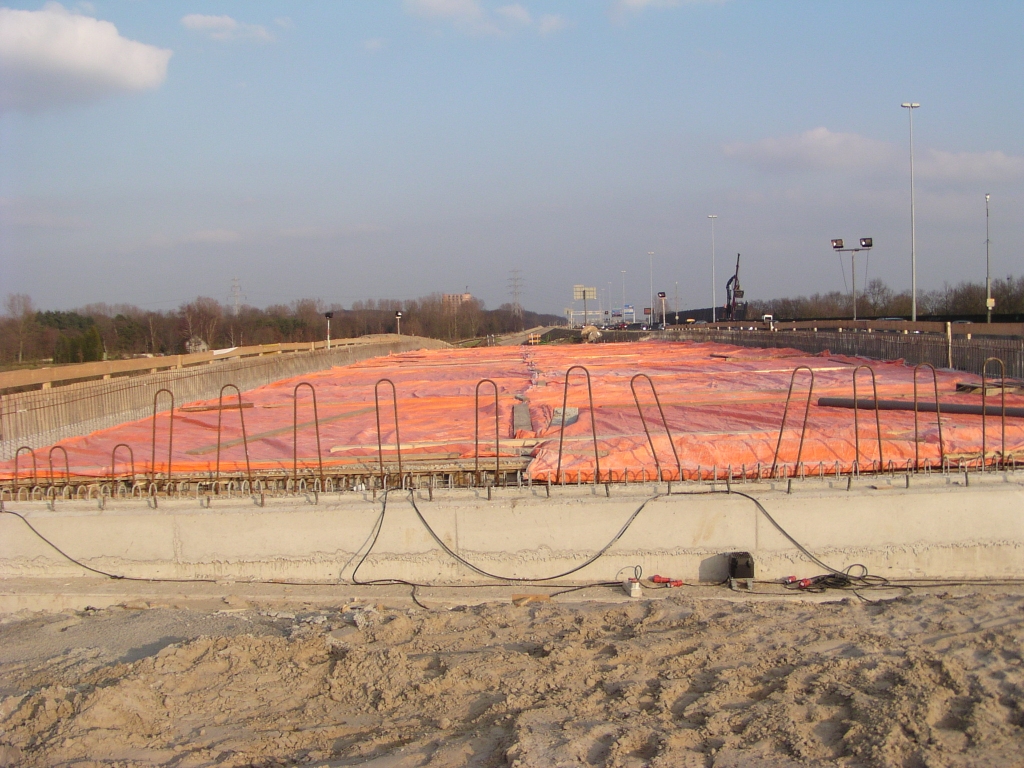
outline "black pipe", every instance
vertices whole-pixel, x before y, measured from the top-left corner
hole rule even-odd
[[[876,410],[876,401],[868,398],[858,398],[855,405],[854,398],[821,397],[816,405],[823,407],[831,407],[853,409]],[[955,403],[940,404],[942,414],[983,415],[982,405]],[[877,410],[906,411],[914,411],[914,401],[901,400],[877,400]],[[935,413],[937,404],[933,401],[919,401],[917,411]],[[1024,407],[1008,407],[1004,409],[1006,417],[1024,417]],[[984,410],[984,415],[999,417],[1004,413],[999,405],[987,405]]]

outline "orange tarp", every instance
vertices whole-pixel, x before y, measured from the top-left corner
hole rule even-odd
[[[373,388],[380,379],[389,378],[396,386],[403,459],[474,458],[475,391],[478,381],[488,378],[498,385],[501,438],[537,438],[527,473],[535,480],[557,479],[559,427],[551,425],[554,409],[562,407],[566,369],[579,364],[589,370],[594,406],[591,411],[585,372],[574,369],[569,378],[568,407],[579,409],[579,419],[565,428],[561,469],[566,482],[593,480],[595,461],[591,413],[596,427],[601,481],[655,476],[659,463],[664,478],[685,478],[767,473],[773,465],[791,374],[800,365],[814,370],[814,390],[800,457],[805,473],[849,471],[857,460],[863,472],[878,464],[879,452],[874,411],[859,410],[859,457],[856,448],[853,410],[818,407],[819,396],[852,397],[853,369],[868,362],[875,372],[879,398],[912,400],[913,369],[898,362],[882,362],[786,349],[756,349],[717,344],[647,342],[641,343],[423,351],[380,358],[276,383],[242,394],[251,469],[292,472],[294,390],[300,381],[309,382],[316,390],[321,451],[325,471],[362,467],[372,473],[377,465],[377,425]],[[221,473],[237,473],[246,467],[236,397],[226,392],[223,411],[216,410],[217,400],[194,405],[214,406],[213,410],[175,410],[172,463],[174,476],[215,473],[218,414],[222,421]],[[111,452],[117,443],[131,446],[138,474],[151,471],[151,418],[63,441],[73,476],[110,476]],[[905,469],[915,456],[913,412],[883,411],[880,416],[883,464],[888,468]],[[979,459],[982,441],[981,416],[942,414],[944,453],[951,461]],[[798,373],[777,462],[792,473],[799,446],[810,374]],[[317,445],[309,387],[299,387],[297,451],[300,469],[317,469]],[[395,469],[395,425],[390,385],[378,386],[382,440],[388,467]],[[494,459],[494,395],[491,385],[480,386],[480,456]],[[920,464],[940,465],[938,429],[934,412],[918,415]],[[956,382],[980,380],[962,372],[938,371],[941,402],[980,403],[980,395],[955,392]],[[634,382],[655,449],[656,461],[631,391],[630,380],[639,372],[651,377],[666,419],[663,424],[647,379]],[[166,473],[168,414],[157,415],[156,472]],[[1024,419],[1007,419],[1006,454],[1024,452]],[[512,410],[518,396],[528,403],[534,430],[512,434]],[[987,440],[990,461],[1001,448],[1000,418],[989,416]],[[931,371],[919,371],[920,401],[934,401]],[[39,480],[49,480],[48,448],[36,450]],[[858,374],[858,398],[873,398],[869,371]],[[120,447],[114,471],[119,475],[129,472],[129,451]],[[31,473],[31,459],[23,453],[18,469],[23,483]],[[55,450],[52,461],[58,482],[64,471],[63,454]],[[15,462],[0,463],[0,478],[11,479]],[[1007,396],[1007,405],[1024,405],[1024,396]],[[506,443],[501,454],[519,455]]]

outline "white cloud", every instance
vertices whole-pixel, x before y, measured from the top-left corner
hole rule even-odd
[[[638,12],[650,8],[667,8],[678,7],[684,5],[719,5],[728,2],[728,0],[619,0],[616,4],[618,10]]]
[[[59,4],[51,3],[38,12],[0,8],[0,111],[14,110],[35,111],[72,103],[86,103],[117,93],[139,91],[158,87],[166,79],[167,67],[172,52],[122,37],[112,23],[70,12]]]
[[[1024,177],[1024,157],[1008,155],[1000,151],[992,151],[977,153],[952,153],[939,150],[926,150],[916,158],[915,172],[920,178],[947,181],[972,181],[976,182],[989,181],[995,182],[1016,179]]]
[[[499,15],[509,20],[525,25],[530,25],[532,22],[532,17],[529,11],[523,5],[517,4],[506,5],[498,7],[495,12]]]
[[[846,174],[854,173],[871,174],[885,171],[894,167],[909,168],[909,156],[906,148],[852,133],[832,132],[822,126],[796,135],[766,138],[756,142],[725,145],[723,151],[725,155],[770,172],[841,171]],[[922,181],[963,183],[989,181],[995,182],[1024,178],[1024,157],[1011,155],[998,151],[956,153],[920,147],[916,153],[915,174]]]
[[[453,19],[477,19],[483,17],[483,11],[477,0],[405,0],[405,6],[408,11],[417,15],[432,17],[437,17]]]
[[[415,15],[447,21],[462,32],[474,35],[507,35],[517,30],[528,29],[542,35],[550,35],[568,27],[568,21],[560,15],[546,14],[535,20],[529,9],[520,3],[512,3],[499,6],[491,11],[477,0],[404,0],[405,10]]]
[[[552,14],[546,14],[541,17],[538,26],[538,32],[542,35],[548,35],[556,33],[566,28],[569,25],[566,19],[560,15]]]
[[[798,171],[835,169],[872,171],[895,159],[895,148],[890,144],[851,133],[832,132],[822,126],[797,135],[763,139],[757,142],[725,145],[723,149],[725,154],[761,168],[773,171]]]
[[[239,22],[230,16],[224,15],[219,16],[199,14],[188,14],[181,19],[182,25],[187,29],[208,35],[212,39],[220,41],[230,41],[242,39],[255,40],[261,42],[271,42],[275,37],[263,26]]]

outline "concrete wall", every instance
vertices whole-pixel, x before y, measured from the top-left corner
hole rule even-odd
[[[57,502],[55,511],[40,503],[6,504],[67,553],[92,567],[123,575],[156,578],[274,579],[348,581],[372,533],[382,504],[358,493],[307,498],[268,498],[263,508],[247,497],[214,498],[207,509],[199,499],[162,501],[156,510],[139,501],[75,502]],[[1024,472],[972,476],[969,488],[961,475],[915,477],[909,490],[898,476],[891,487],[885,480],[861,479],[849,492],[841,482],[810,480],[794,483],[792,494],[763,482],[733,486],[756,497],[787,531],[818,557],[837,569],[861,562],[874,574],[890,577],[965,578],[1024,577]],[[553,488],[549,499],[542,488],[496,490],[491,502],[475,491],[444,491],[417,502],[426,519],[448,546],[481,568],[506,577],[539,579],[579,566],[606,544],[656,488],[651,485],[610,488]],[[739,550],[753,553],[759,579],[821,572],[785,539],[751,501],[733,493],[696,494],[711,487],[690,485],[686,495],[663,496],[648,502],[631,527],[605,556],[565,580],[583,582],[616,579],[619,570],[640,564],[646,574],[660,573],[693,582],[719,580],[725,575],[723,553]],[[358,575],[360,579],[395,578],[427,582],[487,582],[443,552],[424,529],[405,495],[392,494],[376,545]],[[65,577],[83,574],[84,570],[62,558],[12,515],[0,515],[0,577],[27,576]]]

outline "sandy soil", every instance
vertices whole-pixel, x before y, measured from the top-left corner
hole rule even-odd
[[[830,603],[696,599],[682,590],[665,599],[618,603],[499,602],[430,610],[356,603],[294,614],[237,603],[220,611],[118,609],[17,617],[0,625],[0,766],[271,766],[301,764],[325,766],[684,766],[1007,766],[1024,764],[1024,596],[1007,592],[915,595],[868,605],[852,598]]]

